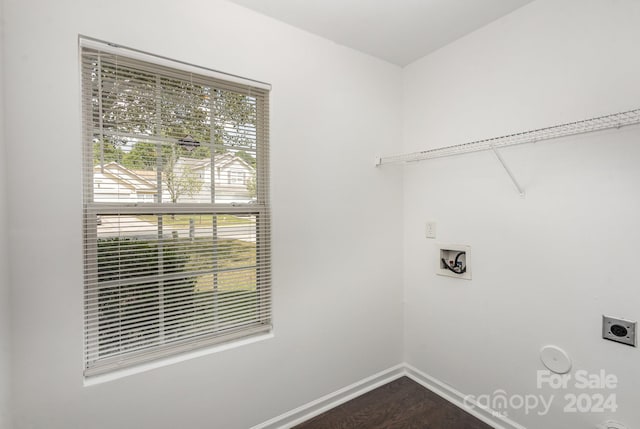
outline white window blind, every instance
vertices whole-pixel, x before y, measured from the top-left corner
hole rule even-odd
[[[152,56],[81,39],[82,108],[84,137],[83,166],[85,301],[85,376],[95,375],[177,353],[271,330],[271,296],[268,132],[269,93],[267,86],[233,77],[227,80],[221,74]]]

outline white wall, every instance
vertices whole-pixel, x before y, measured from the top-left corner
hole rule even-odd
[[[9,191],[13,300],[15,429],[246,428],[401,362],[402,193],[400,173],[372,168],[374,154],[393,152],[400,132],[400,69],[222,1],[174,0],[59,1],[5,0],[6,26],[6,105],[6,138],[13,143],[8,148],[8,179],[15,184]],[[91,387],[82,387],[82,289],[80,113],[77,38],[79,33],[153,53],[273,83],[271,112],[274,294],[276,338]]]
[[[638,128],[507,149],[504,156],[528,192],[521,200],[495,159],[483,153],[404,166],[404,190],[398,168],[372,169],[373,154],[397,153],[400,135],[406,151],[459,143],[638,107],[640,59],[635,53],[640,35],[640,4],[633,0],[539,0],[402,70],[221,1],[154,2],[154,13],[144,0],[98,2],[4,0],[7,26],[4,45],[5,109],[6,172],[9,184],[7,211],[0,186],[0,243],[3,218],[8,215],[12,276],[14,428],[246,428],[402,361],[401,282],[404,252],[405,360],[465,393],[484,394],[501,388],[512,394],[534,393],[539,347],[550,342],[567,348],[577,369],[605,370],[619,376],[617,420],[640,427],[635,388],[639,381],[638,350],[599,339],[601,313],[640,318],[633,270],[638,253],[640,203],[636,184],[640,183]],[[272,177],[276,338],[91,387],[82,387],[82,286],[79,87],[77,41],[78,33],[272,83]],[[474,254],[472,282],[434,276],[435,243],[423,238],[424,220],[438,220],[438,241],[471,244]],[[607,415],[561,413],[562,397],[548,417],[511,412],[510,416],[531,429],[558,427],[579,429],[603,420]],[[0,279],[0,298],[8,294],[7,280]],[[0,376],[6,373],[7,357],[0,354]],[[7,335],[0,332],[0,345],[7,345]],[[0,247],[0,264],[8,253]]]
[[[640,427],[637,387],[640,383],[640,350],[600,339],[602,313],[640,319],[639,294],[636,271],[640,236],[640,167],[640,129],[627,129],[505,149],[502,154],[528,193],[522,200],[493,154],[485,153],[422,162],[405,167],[404,207],[405,233],[405,357],[408,363],[468,394],[490,394],[501,388],[512,394],[555,394],[554,408],[548,416],[527,415],[510,409],[509,416],[530,429],[556,428],[585,429],[610,416],[633,427]],[[407,67],[404,71],[404,151],[410,151],[471,141],[640,107],[640,59],[637,42],[640,38],[640,2],[633,0],[539,0]],[[620,377],[616,394],[619,407],[617,414],[563,414],[564,393],[536,389],[536,371],[542,368],[537,351],[548,343],[565,347],[574,360],[574,368],[594,372],[603,369]],[[437,220],[437,241],[472,245],[473,280],[467,281],[437,276],[432,272],[437,260],[434,241],[423,238],[425,220]]]
[[[3,96],[4,80],[4,57],[3,53],[4,43],[4,25],[3,2],[0,0],[0,429],[8,429],[10,424],[10,302],[10,287],[8,267],[7,223],[5,143],[4,126],[4,100]]]

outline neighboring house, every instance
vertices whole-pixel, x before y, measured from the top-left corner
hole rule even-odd
[[[216,202],[250,202],[254,197],[248,187],[249,183],[255,179],[255,169],[242,159],[232,154],[215,155],[215,163],[213,171],[215,196]],[[175,166],[175,171],[183,172],[202,181],[202,186],[199,191],[191,195],[184,193],[178,197],[178,202],[207,202],[211,200],[211,159],[179,158]]]
[[[94,201],[99,202],[153,202],[157,189],[155,180],[151,181],[115,162],[111,162],[103,166],[97,165],[94,168]]]
[[[131,170],[115,162],[110,162],[102,167],[98,165],[94,167],[94,197],[96,202],[154,202],[157,191],[157,179],[156,172],[144,170]],[[254,194],[250,189],[250,183],[255,180],[255,169],[242,159],[232,154],[224,154],[215,156],[215,165],[213,170],[214,188],[216,202],[249,202],[254,198]],[[199,159],[180,157],[174,167],[174,192],[177,186],[178,202],[185,203],[199,203],[211,201],[212,183],[211,159]],[[167,187],[167,180],[163,175],[162,192],[162,199],[166,202],[171,201],[171,193]],[[191,183],[200,182],[197,186],[185,186],[187,181]]]

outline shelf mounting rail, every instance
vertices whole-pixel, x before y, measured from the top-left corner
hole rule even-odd
[[[489,150],[493,151],[513,182],[519,193],[524,196],[524,192],[498,151],[499,148],[548,140],[558,139],[564,137],[612,129],[616,129],[628,126],[640,124],[640,108],[627,111],[578,121],[527,131],[455,145],[410,153],[386,156],[376,158],[376,167],[388,164],[406,163]]]

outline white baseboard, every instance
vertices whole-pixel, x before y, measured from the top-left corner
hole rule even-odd
[[[297,425],[337,406],[405,375],[405,366],[400,364],[359,381],[301,406],[267,421],[254,426],[249,429],[287,429]]]
[[[447,384],[418,370],[407,363],[403,364],[406,376],[455,405],[487,424],[496,429],[526,429],[525,427],[496,412],[493,410],[468,399],[465,395]]]
[[[310,402],[255,426],[249,429],[288,429],[350,400],[401,377],[406,376],[482,421],[496,429],[526,429],[525,427],[490,409],[468,400],[465,401],[465,395],[452,387],[434,378],[407,364],[403,363],[385,370]]]

